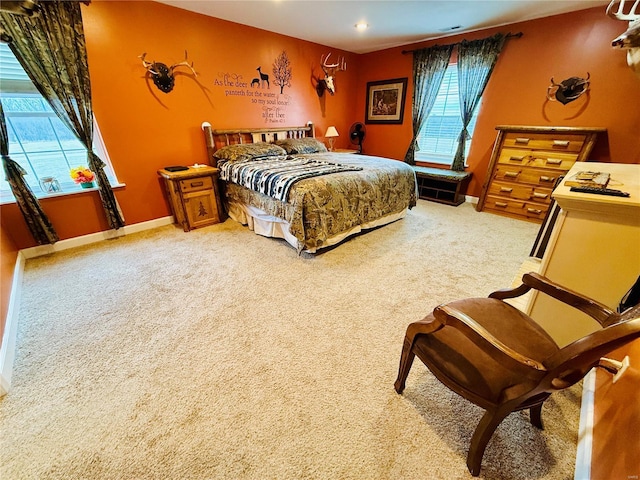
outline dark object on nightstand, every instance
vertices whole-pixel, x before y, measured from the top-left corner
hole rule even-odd
[[[168,167],[164,167],[164,170],[171,172],[176,172],[181,171],[188,170],[188,167],[186,166],[166,166]]]
[[[640,304],[620,314],[598,302],[561,286],[536,273],[523,274],[522,285],[516,288],[495,291],[486,298],[474,298],[459,300],[438,306],[422,320],[409,325],[405,336],[395,388],[401,394],[416,355],[445,386],[486,411],[472,437],[466,465],[473,476],[479,475],[483,454],[495,430],[506,416],[515,411],[530,409],[530,423],[542,429],[541,411],[543,403],[555,391],[565,389],[579,382],[593,367],[600,366],[612,373],[618,373],[616,362],[602,357],[640,337]],[[561,348],[538,323],[504,300],[521,296],[533,288],[587,314],[596,320],[602,328]]]

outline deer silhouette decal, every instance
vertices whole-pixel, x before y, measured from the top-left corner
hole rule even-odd
[[[261,66],[260,66],[256,69],[259,73],[260,78],[259,83],[263,89],[264,87],[265,81],[267,85],[267,88],[270,88],[269,79],[269,75],[261,72]],[[253,86],[254,82],[258,80],[257,78],[252,81],[251,85]]]

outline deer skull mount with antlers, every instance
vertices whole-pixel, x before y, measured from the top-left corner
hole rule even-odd
[[[316,86],[316,90],[319,97],[323,96],[325,90],[334,96],[335,90],[334,76],[337,72],[346,70],[347,65],[343,57],[338,59],[338,62],[334,64],[329,64],[327,63],[331,53],[328,53],[326,57],[321,56],[321,67],[325,75],[325,78],[319,80]]]
[[[606,13],[609,17],[618,20],[629,22],[628,29],[618,37],[611,42],[613,47],[627,50],[627,63],[632,70],[640,77],[640,0],[636,0],[627,10],[625,7],[626,0],[612,0],[607,8]],[[619,7],[614,11],[616,5]],[[629,4],[633,3],[629,0]]]
[[[640,78],[640,7],[640,0],[637,0],[627,9],[625,4],[627,0],[611,0],[607,9],[607,15],[614,19],[629,22],[629,26],[628,30],[611,42],[611,46],[627,50],[627,64]],[[613,10],[617,4],[618,6],[617,10]]]
[[[145,52],[139,57],[142,61],[143,66],[147,69],[148,74],[150,74],[153,82],[159,90],[165,93],[171,92],[175,86],[174,69],[181,66],[185,66],[189,68],[196,77],[197,74],[193,67],[193,61],[190,65],[187,61],[187,53],[185,50],[185,61],[169,66],[160,62],[149,62],[145,60],[146,54]]]
[[[589,89],[589,83],[590,74],[588,73],[585,79],[578,77],[571,77],[559,83],[555,83],[553,77],[551,79],[551,84],[547,90],[547,99],[551,101],[558,101],[564,105],[565,105],[577,99]]]

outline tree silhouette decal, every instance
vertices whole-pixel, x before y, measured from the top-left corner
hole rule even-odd
[[[291,65],[288,57],[286,51],[282,52],[273,63],[273,69],[274,83],[280,87],[280,92],[282,95],[284,86],[291,87],[291,83],[292,73]]]

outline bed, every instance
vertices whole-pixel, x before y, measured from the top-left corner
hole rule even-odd
[[[202,123],[210,164],[220,169],[221,194],[228,216],[264,236],[284,239],[299,252],[314,253],[323,248],[335,245],[347,238],[362,231],[391,223],[404,217],[409,209],[416,205],[417,193],[415,174],[410,166],[400,161],[373,156],[331,152],[315,137],[313,123],[298,127],[222,130],[214,130],[208,122]]]

